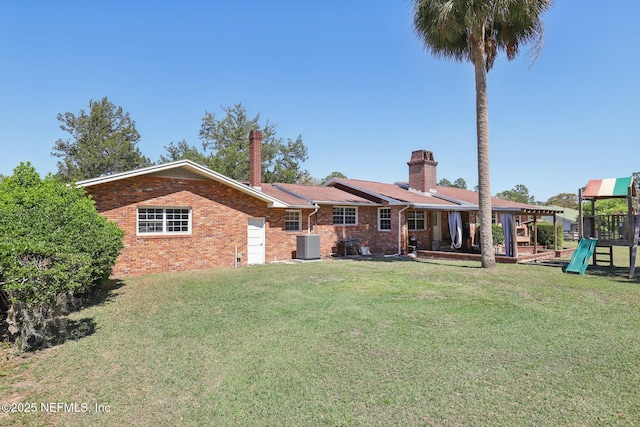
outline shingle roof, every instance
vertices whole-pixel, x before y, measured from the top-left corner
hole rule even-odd
[[[262,184],[262,191],[269,195],[292,205],[298,205],[300,206],[307,205],[311,206],[315,204],[351,204],[376,206],[380,204],[367,199],[342,190],[334,187],[324,187],[279,183],[273,184]]]
[[[155,176],[182,177],[188,179],[201,179],[215,181],[223,184],[256,198],[265,201],[270,207],[286,207],[283,201],[228,177],[189,160],[180,160],[167,163],[99,177],[80,181],[75,184],[81,187],[87,187],[130,178],[146,175]]]
[[[389,202],[392,204],[412,204],[436,208],[455,207],[460,205],[457,203],[441,199],[422,193],[411,191],[404,189],[396,184],[391,184],[353,179],[343,179],[341,178],[330,181],[329,185],[336,186],[340,188],[348,187]]]
[[[297,206],[301,206],[306,205],[313,206],[310,202],[300,197],[284,191],[276,187],[272,184],[267,184],[263,183],[261,186],[261,191],[266,194],[270,196],[278,199],[289,205]]]
[[[420,208],[439,210],[478,210],[478,194],[470,190],[438,186],[435,193],[423,193],[408,189],[407,183],[398,183],[392,184],[353,179],[334,178],[327,185],[322,187],[292,184],[262,184],[261,189],[256,189],[188,160],[181,160],[174,162],[77,182],[78,186],[87,187],[112,181],[144,175],[180,177],[187,179],[207,179],[219,182],[267,202],[270,207],[311,207],[316,204],[346,204],[370,206],[381,206],[383,201],[393,205],[413,205]],[[556,208],[518,203],[492,197],[492,209],[506,211],[510,210],[528,213],[551,214],[563,211]]]
[[[376,197],[380,197],[392,204],[413,204],[420,207],[448,210],[478,210],[478,193],[469,190],[452,187],[437,186],[436,192],[428,194],[410,190],[407,183],[390,184],[361,180],[336,178],[330,181],[328,185],[337,186],[343,188],[347,187]],[[520,203],[492,197],[492,209],[506,211],[510,210],[528,213],[548,213],[561,212],[561,209]]]
[[[502,199],[495,197],[491,198],[492,209],[497,210],[514,210],[532,213],[545,213],[562,212],[562,208],[546,206],[542,206],[520,203]],[[437,186],[435,197],[444,197],[448,199],[454,199],[464,203],[471,204],[477,207],[479,203],[478,197],[478,193],[470,190],[452,187]]]

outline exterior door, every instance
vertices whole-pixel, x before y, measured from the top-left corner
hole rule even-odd
[[[442,239],[441,217],[441,212],[437,211],[433,213],[433,240],[436,241],[441,241]]]
[[[265,218],[248,218],[248,235],[247,258],[247,264],[251,265],[254,264],[264,264],[265,260]]]

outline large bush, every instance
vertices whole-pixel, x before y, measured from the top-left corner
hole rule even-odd
[[[494,245],[499,245],[504,243],[504,234],[502,226],[497,224],[492,224],[492,233],[493,241]]]
[[[12,176],[4,177],[0,183],[0,286],[10,302],[7,320],[11,334],[20,333],[22,349],[27,350],[50,345],[56,317],[68,309],[77,295],[88,291],[92,286],[108,277],[122,246],[123,232],[117,226],[98,214],[92,201],[84,195],[84,190],[60,183],[51,176],[42,179],[29,163],[17,166]]]
[[[554,239],[554,232],[552,223],[542,222],[537,222],[537,243],[548,247],[553,249]],[[557,231],[558,247],[554,249],[561,249],[563,245],[563,228],[561,222],[556,224]]]

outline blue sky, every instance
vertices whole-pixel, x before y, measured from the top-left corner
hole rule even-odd
[[[337,170],[352,178],[385,182],[406,181],[411,150],[425,149],[433,152],[438,164],[438,178],[465,179],[470,189],[477,184],[474,81],[472,64],[432,58],[412,31],[412,3],[407,0],[343,0],[91,1],[4,1],[0,2],[0,174],[9,174],[20,161],[29,161],[43,174],[56,171],[57,158],[50,155],[56,139],[71,137],[60,129],[57,113],[87,111],[89,100],[105,97],[129,113],[142,137],[138,148],[155,162],[170,142],[182,140],[199,145],[198,132],[205,110],[222,116],[221,107],[242,102],[251,117],[260,112],[262,120],[276,123],[277,136],[294,139],[300,134],[310,153],[303,167],[319,179]],[[526,52],[514,61],[498,60],[489,75],[489,98],[492,194],[523,184],[540,201],[562,192],[574,193],[590,179],[626,176],[640,169],[640,53],[637,36],[640,2],[633,0],[597,1],[561,0],[545,15],[545,47],[532,68]]]

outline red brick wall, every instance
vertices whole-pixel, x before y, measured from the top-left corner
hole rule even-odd
[[[297,243],[295,236],[308,233],[308,218],[314,209],[300,209],[302,230],[295,232],[285,231],[285,208],[267,208],[266,203],[222,184],[207,180],[194,180],[143,176],[87,187],[86,191],[92,196],[99,212],[118,224],[126,233],[124,240],[125,246],[114,268],[114,276],[124,276],[233,266],[236,249],[241,256],[241,265],[246,265],[247,243],[247,225],[249,217],[265,217],[265,259],[266,263],[292,259],[295,255]],[[378,231],[378,207],[358,207],[358,224],[354,226],[342,225],[333,225],[333,206],[322,205],[316,215],[311,215],[311,233],[321,235],[321,256],[329,256],[334,252],[339,240],[357,238],[375,254],[395,254],[398,250],[398,212],[402,207],[391,207],[391,231]],[[186,207],[192,209],[192,233],[188,235],[160,236],[137,236],[137,207]],[[406,249],[407,231],[403,213],[401,248]],[[421,241],[426,238],[428,231],[419,232]]]
[[[307,216],[314,211],[311,209],[293,209],[301,212],[301,225],[302,229],[299,231],[286,231],[285,224],[285,214],[288,209],[273,208],[268,210],[266,218],[266,263],[294,259],[297,246],[297,236],[303,234],[307,234],[308,226]]]
[[[266,261],[289,259],[296,248],[296,233],[284,232],[284,209],[268,209],[265,202],[213,181],[159,178],[145,176],[126,179],[85,188],[95,201],[98,211],[118,224],[126,233],[124,240],[125,246],[114,268],[114,276],[124,276],[173,271],[204,269],[234,265],[236,246],[242,255],[241,264],[246,264],[247,242],[247,223],[249,217],[265,217]],[[192,234],[172,236],[137,236],[137,207],[155,207],[188,207],[192,209]]]
[[[335,249],[339,240],[350,239],[360,239],[360,246],[370,248],[371,253],[378,254],[396,254],[398,249],[398,207],[391,207],[391,231],[378,231],[378,207],[358,207],[358,225],[333,225],[333,206],[327,206],[323,205],[318,212],[317,227],[311,227],[313,232],[321,235],[321,254],[328,257]],[[402,243],[404,248],[406,244],[403,236]],[[403,222],[403,231],[406,228]]]

